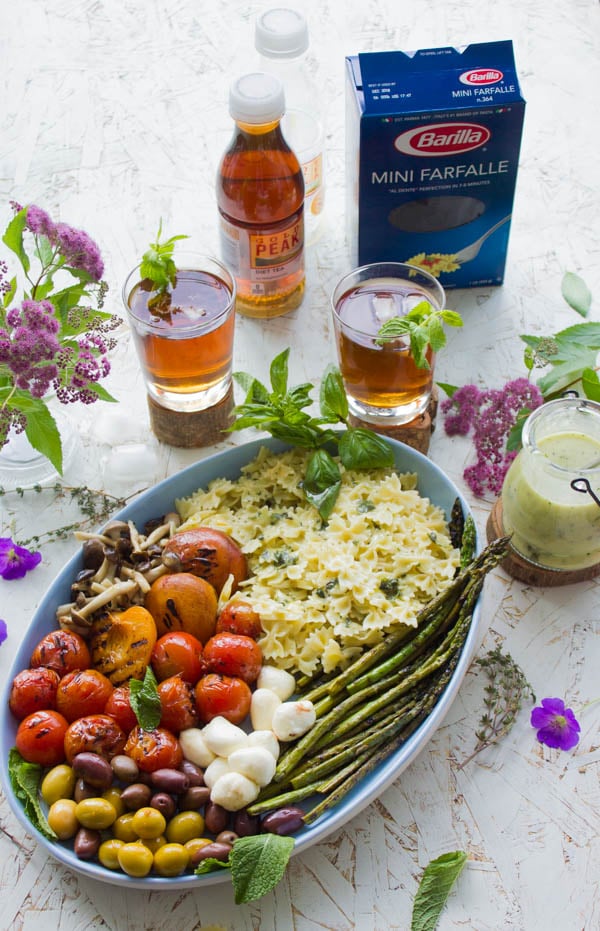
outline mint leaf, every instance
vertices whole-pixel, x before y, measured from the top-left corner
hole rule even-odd
[[[30,261],[23,244],[23,234],[25,227],[27,215],[27,207],[24,207],[17,213],[9,223],[3,236],[3,242],[16,254],[26,274],[29,270],[30,266]]]
[[[230,869],[230,865],[228,861],[223,861],[213,857],[209,857],[200,862],[194,871],[196,875],[200,875],[212,872],[215,872],[221,869]]]
[[[157,682],[151,666],[147,666],[143,680],[130,679],[130,703],[140,726],[145,730],[152,730],[159,726],[161,714],[161,707],[160,698],[157,691]]]
[[[586,317],[590,311],[592,299],[591,293],[585,282],[577,274],[570,272],[566,272],[562,279],[561,288],[562,296],[572,309],[579,313],[582,317]]]
[[[237,838],[229,855],[236,905],[257,900],[274,888],[281,880],[287,867],[295,842],[293,838],[269,833]]]
[[[462,317],[455,311],[434,309],[428,301],[422,300],[404,316],[392,317],[383,324],[378,332],[376,342],[382,345],[388,339],[394,339],[408,333],[410,340],[410,351],[416,367],[426,369],[430,367],[426,355],[430,346],[433,352],[439,351],[446,343],[446,337],[443,328],[443,323],[452,326],[462,326]]]
[[[8,767],[10,781],[16,796],[21,802],[27,816],[35,828],[47,838],[54,841],[59,839],[48,823],[45,815],[40,805],[38,792],[42,776],[42,766],[25,761],[16,748],[11,748],[9,752]]]
[[[463,869],[467,859],[467,854],[463,851],[455,851],[442,855],[428,864],[423,874],[414,900],[411,927],[411,931],[434,931],[451,889]]]
[[[154,284],[156,291],[165,292],[169,285],[174,285],[176,274],[176,267],[173,257],[175,243],[180,240],[189,238],[185,235],[175,235],[161,244],[160,240],[162,233],[162,219],[157,233],[156,242],[150,244],[148,250],[143,254],[140,269],[141,279],[149,279]]]

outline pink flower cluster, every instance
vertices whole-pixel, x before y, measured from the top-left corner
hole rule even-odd
[[[543,404],[543,397],[539,389],[525,378],[519,378],[509,382],[501,389],[480,390],[473,384],[462,386],[449,398],[442,402],[441,409],[445,416],[445,429],[448,435],[467,435],[472,428],[477,458],[476,463],[464,470],[464,478],[475,495],[483,496],[487,490],[496,495],[500,494],[506,473],[517,452],[506,450],[507,439],[520,411],[524,409],[533,410]]]
[[[55,224],[44,210],[34,205],[27,207],[26,226],[35,235],[44,235],[63,257],[68,266],[86,271],[92,280],[98,282],[102,278],[104,267],[99,248],[86,232],[75,228],[65,223],[59,223]]]
[[[30,392],[33,397],[41,397],[46,394],[58,375],[58,368],[54,360],[60,346],[57,337],[59,324],[54,315],[54,306],[47,300],[38,301],[24,300],[19,308],[11,308],[6,315],[6,327],[0,327],[0,364],[5,363],[14,376],[14,383],[17,388]]]

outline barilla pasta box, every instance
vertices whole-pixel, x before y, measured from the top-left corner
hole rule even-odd
[[[446,288],[497,285],[503,282],[516,182],[525,105],[518,83],[511,40],[469,45],[463,48],[444,47],[407,53],[401,51],[371,52],[348,57],[346,91],[347,225],[353,264],[360,265],[386,261],[408,262],[430,270]]]

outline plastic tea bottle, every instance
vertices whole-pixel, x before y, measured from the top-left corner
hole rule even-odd
[[[304,261],[304,183],[299,161],[283,137],[280,123],[285,107],[283,86],[275,76],[264,73],[249,73],[235,80],[230,88],[229,111],[235,122],[233,138],[219,165],[217,181],[217,201],[219,210],[222,260],[233,271],[237,287],[236,311],[248,316],[262,318],[279,316],[297,308],[302,302],[305,284]]]
[[[305,17],[297,10],[285,8],[273,8],[259,15],[255,24],[255,47],[259,55],[259,69],[278,76],[283,83],[286,101],[286,112],[282,122],[284,136],[298,157],[303,171],[305,186],[305,224],[307,245],[316,240],[323,229],[325,185],[324,180],[324,135],[322,121],[319,110],[320,91],[314,82],[307,58],[309,43],[309,32]]]

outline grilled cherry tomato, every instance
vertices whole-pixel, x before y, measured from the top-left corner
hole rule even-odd
[[[203,659],[208,670],[214,673],[240,678],[249,684],[255,682],[260,672],[262,664],[262,655],[259,645],[250,637],[238,634],[224,632],[215,635],[206,643],[203,652]]]
[[[176,734],[186,728],[198,726],[198,717],[195,705],[193,686],[179,675],[166,678],[158,684],[157,690],[161,704],[161,712],[160,725]]]
[[[161,727],[149,731],[137,726],[128,735],[124,751],[129,756],[137,763],[139,769],[144,772],[152,772],[164,768],[178,768],[183,759],[183,754],[178,740],[171,732]]]
[[[103,710],[105,714],[109,715],[114,718],[124,732],[127,734],[138,724],[137,718],[130,702],[130,690],[129,686],[120,686],[114,689],[109,697]]]
[[[61,679],[57,689],[56,702],[57,709],[70,722],[82,717],[103,712],[107,701],[114,689],[109,679],[95,669],[87,669],[85,670],[76,670],[67,674]]]
[[[183,631],[173,631],[163,635],[157,640],[152,653],[151,662],[156,678],[160,681],[175,675],[179,675],[186,681],[194,685],[203,673],[202,652],[202,644],[195,636]]]
[[[195,688],[195,698],[198,715],[202,723],[207,723],[215,717],[222,716],[234,724],[240,724],[246,717],[250,710],[252,694],[248,684],[241,679],[212,673],[201,678]]]
[[[54,669],[61,677],[72,671],[79,669],[86,669],[92,666],[90,653],[86,641],[79,635],[71,631],[57,629],[43,637],[33,650],[30,662],[32,669],[42,666]]]
[[[227,601],[219,613],[216,626],[216,633],[227,632],[244,635],[256,640],[263,634],[260,615],[255,610],[249,602],[238,600]]]
[[[65,757],[64,741],[69,722],[58,712],[53,710],[43,710],[32,713],[22,720],[17,730],[15,741],[16,748],[23,758],[28,762],[51,767],[63,762]]]
[[[69,725],[64,740],[64,746],[67,762],[71,763],[73,759],[78,753],[87,751],[96,753],[108,760],[118,754],[122,753],[127,739],[126,735],[113,718],[106,714],[94,714],[76,719]]]
[[[45,667],[23,670],[16,675],[13,681],[9,698],[9,707],[13,714],[20,720],[38,710],[51,710],[56,709],[56,693],[60,678],[56,671]]]

